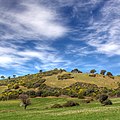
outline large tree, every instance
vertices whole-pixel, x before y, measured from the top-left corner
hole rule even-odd
[[[14,78],[17,76],[14,74],[13,77]]]
[[[103,75],[105,75],[106,71],[107,70],[101,70],[100,74]]]
[[[96,71],[97,70],[94,69],[90,70],[90,73],[95,73]]]
[[[2,75],[1,78],[4,79],[5,79],[5,76]]]
[[[110,72],[106,72],[108,73],[105,75],[109,76],[113,76],[114,75]]]
[[[26,109],[28,105],[32,104],[31,103],[28,95],[26,94],[23,94],[19,95],[20,100],[21,98],[22,106],[24,106],[24,109]]]

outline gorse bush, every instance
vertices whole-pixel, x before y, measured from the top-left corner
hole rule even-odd
[[[100,95],[99,96],[99,101],[102,103],[109,98],[108,97],[108,96],[104,94]]]
[[[107,95],[103,94],[99,96],[99,100],[101,103],[101,104],[105,106],[106,105],[112,105],[112,104],[111,100],[109,100]]]
[[[108,99],[104,101],[103,100],[102,105],[106,106],[104,105],[112,105],[112,104],[111,100]]]
[[[25,93],[30,97],[36,97],[36,92],[34,90],[30,90]]]
[[[72,101],[68,101],[61,106],[65,107],[69,107],[78,106],[80,105],[76,102]]]

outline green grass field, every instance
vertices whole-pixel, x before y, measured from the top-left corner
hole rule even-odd
[[[82,103],[81,102],[81,100],[77,99],[73,99],[76,101],[80,103],[80,106],[64,108],[50,108],[50,106],[56,103],[64,103],[68,100],[70,100],[73,98],[33,98],[35,99],[31,99],[32,105],[28,106],[27,110],[24,110],[24,108],[19,106],[20,102],[19,100],[0,101],[0,120],[120,120],[120,98],[116,98],[112,99],[113,105],[111,106],[100,106],[102,105],[98,102],[94,102],[94,101],[88,104]],[[47,109],[45,108],[48,107]]]

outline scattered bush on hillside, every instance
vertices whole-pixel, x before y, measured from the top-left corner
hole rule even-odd
[[[107,70],[101,70],[100,74],[103,75],[105,75],[106,71]]]
[[[112,104],[111,100],[108,99],[108,95],[103,94],[99,96],[99,100],[101,104],[105,106],[106,105],[112,105]]]
[[[73,73],[81,73],[83,72],[78,70],[78,69],[74,69],[70,72]]]
[[[94,69],[90,70],[90,73],[95,73],[96,71],[97,70]]]
[[[104,101],[103,100],[102,105],[106,106],[104,105],[112,105],[112,104],[111,100],[108,99]]]
[[[46,80],[47,79],[42,79],[40,80],[39,80],[34,83],[33,84],[33,88],[36,88],[41,86]]]
[[[69,107],[78,106],[80,105],[76,102],[72,101],[68,101],[61,106],[65,107]]]
[[[39,97],[44,93],[40,90],[38,90],[36,93],[36,97]]]
[[[102,103],[106,100],[108,99],[108,95],[103,94],[99,96],[99,101]]]
[[[64,75],[59,75],[57,76],[58,80],[70,79],[75,78],[70,75],[72,74],[62,74]]]
[[[2,92],[1,96],[2,96],[1,100],[6,100],[17,99],[19,95],[18,91],[7,89],[3,92]]]
[[[85,94],[85,90],[84,89],[80,89],[78,93],[78,98],[80,99],[84,99]]]
[[[42,72],[41,75],[44,76],[50,76],[58,74],[64,72],[65,72],[67,71],[63,69],[59,69],[55,68],[56,69],[45,72]]]
[[[114,75],[110,72],[106,72],[108,73],[105,75],[109,76],[113,76]]]
[[[111,72],[107,72],[107,74],[106,75],[112,79],[114,79],[114,77],[112,73]]]
[[[41,96],[43,97],[52,96],[56,96],[57,97],[61,95],[61,88],[55,88],[48,86],[45,84],[41,84],[39,88],[39,89],[41,92]]]
[[[33,88],[33,83],[26,83],[25,86],[26,87],[29,89],[29,88]]]
[[[28,96],[34,98],[32,97],[36,97],[36,92],[34,90],[30,90],[25,93],[28,95]]]
[[[13,88],[16,89],[20,88],[19,87],[19,85],[18,84],[14,84]]]

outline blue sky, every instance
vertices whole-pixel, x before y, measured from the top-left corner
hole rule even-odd
[[[40,69],[45,70],[49,70],[55,68],[63,68],[69,71],[73,69],[73,68],[77,68],[84,72],[87,72],[92,69],[96,69],[98,72],[102,69],[109,71],[116,75],[120,73],[120,10],[120,0],[58,0],[0,0],[0,75],[4,75],[8,76],[14,74],[19,75],[23,75],[31,73],[37,73]]]

